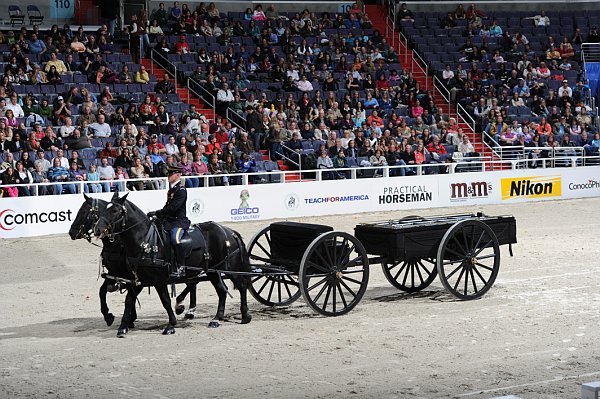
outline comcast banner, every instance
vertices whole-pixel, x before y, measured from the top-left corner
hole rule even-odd
[[[328,215],[400,210],[416,210],[426,208],[511,203],[600,196],[600,167],[498,171],[496,172],[364,179],[200,188],[188,190],[187,214],[194,224],[205,221],[238,222]],[[79,195],[12,198],[0,198],[0,238],[30,237],[68,232],[83,201],[83,196]],[[162,208],[166,199],[166,190],[129,192],[129,199],[146,212]],[[104,193],[95,196],[109,201],[112,194]]]

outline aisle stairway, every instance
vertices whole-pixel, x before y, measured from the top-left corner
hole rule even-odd
[[[184,86],[178,83],[176,89],[182,101],[187,103],[196,105],[196,109],[199,113],[204,115],[209,121],[213,121],[215,117],[215,111],[212,107],[208,106],[198,97],[192,93]],[[141,63],[149,71],[151,71],[153,67],[153,73],[157,80],[162,80],[167,73],[166,71],[155,63],[153,65],[152,60],[148,58],[144,58]]]
[[[480,134],[474,132],[470,125],[460,118],[457,117],[456,108],[454,104],[450,104],[450,113],[448,114],[449,105],[444,98],[433,90],[433,77],[427,75],[418,68],[414,68],[413,75],[419,83],[421,87],[427,87],[434,93],[434,102],[437,108],[450,117],[455,117],[463,130],[469,137],[471,142],[474,146],[476,151],[488,159],[492,156],[492,152],[482,142]],[[390,31],[386,36],[386,24],[387,10],[384,6],[374,5],[366,5],[366,12],[373,24],[374,28],[379,30],[383,36],[385,36],[388,43],[392,44],[392,34],[395,33]],[[408,53],[407,60],[402,56],[400,61],[403,68],[410,68],[413,62],[421,63],[414,59],[412,51],[406,48],[406,43],[400,41],[400,54]]]

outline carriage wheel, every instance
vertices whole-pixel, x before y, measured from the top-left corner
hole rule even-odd
[[[329,232],[318,236],[308,247],[304,254],[300,264],[299,275],[300,290],[307,304],[317,312],[325,316],[337,316],[345,314],[355,307],[361,299],[366,291],[369,274],[368,256],[361,242],[353,236],[344,232]]]
[[[296,275],[261,275],[259,276],[251,276],[251,282],[249,289],[252,296],[259,302],[267,306],[283,306],[291,304],[301,296]],[[250,262],[253,267],[271,266],[271,248],[270,225],[255,234],[247,246]]]
[[[456,222],[445,234],[438,249],[437,262],[437,267],[441,282],[448,291],[457,298],[466,300],[479,298],[491,288],[498,274],[500,262],[500,253],[498,240],[492,229],[486,224],[476,219]]]
[[[382,269],[385,276],[390,283],[395,287],[403,291],[411,293],[421,291],[430,285],[437,275],[436,263],[434,259],[428,258],[422,259],[416,258],[414,259],[405,259],[398,261],[394,261],[390,264],[382,261]]]

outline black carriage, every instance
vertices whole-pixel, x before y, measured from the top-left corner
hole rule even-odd
[[[429,286],[438,274],[445,289],[457,298],[465,300],[479,298],[491,288],[497,276],[500,264],[500,245],[516,243],[516,222],[513,216],[492,217],[479,213],[424,218],[416,216],[381,222],[356,225],[354,235],[335,231],[330,226],[290,222],[273,223],[256,234],[248,244],[249,257],[254,270],[250,292],[260,302],[269,306],[288,305],[303,296],[308,305],[322,315],[335,316],[345,314],[357,305],[366,291],[369,275],[369,265],[380,263],[385,276],[392,285],[406,292],[417,292]]]

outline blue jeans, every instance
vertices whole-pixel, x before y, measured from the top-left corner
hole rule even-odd
[[[184,176],[185,186],[187,188],[196,188],[200,186],[199,178],[197,178],[186,176],[185,178]]]
[[[407,172],[407,168],[401,167],[397,167],[399,168],[390,168],[389,171],[390,176],[405,176]],[[400,159],[395,165],[396,166],[406,166],[406,164],[404,160]]]
[[[87,186],[87,191],[85,192],[97,193],[101,193],[102,191],[102,186],[98,183],[89,183],[85,186]]]
[[[270,157],[272,161],[277,162],[277,154],[283,154],[283,150],[282,145],[280,142],[272,142],[270,145]]]

